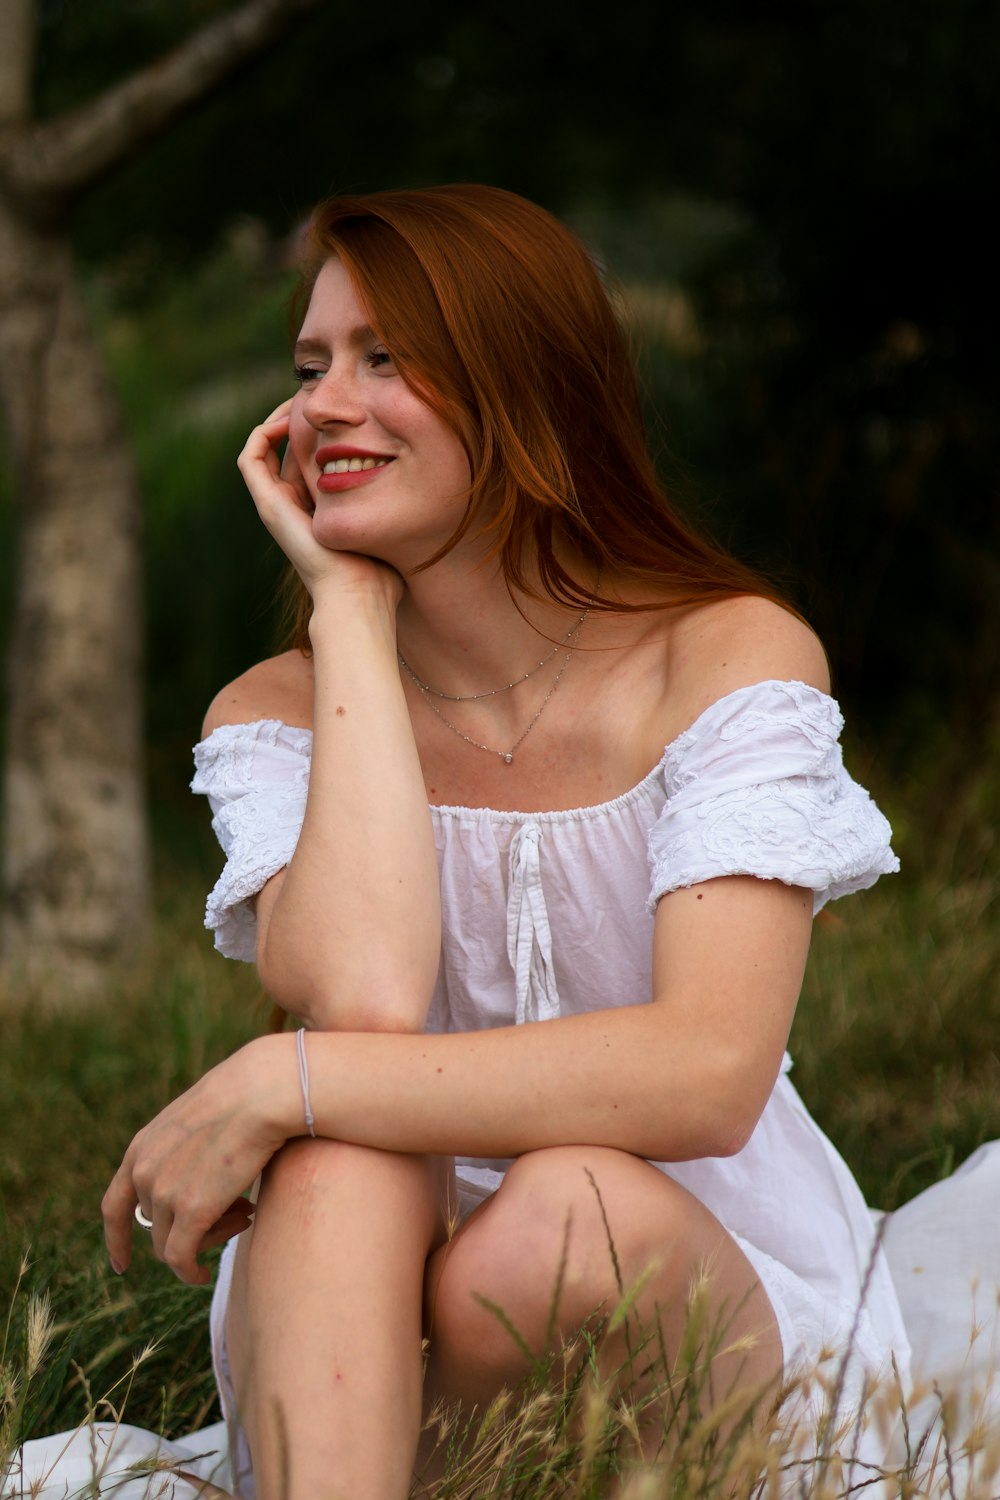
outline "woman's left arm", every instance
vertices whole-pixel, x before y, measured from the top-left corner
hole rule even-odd
[[[557,1020],[473,1032],[415,1037],[310,1036],[316,1128],[321,1134],[385,1149],[503,1158],[558,1144],[601,1144],[662,1161],[734,1154],[748,1141],[778,1075],[804,972],[812,918],[812,892],[740,875],[711,881],[666,895],[658,905],[655,925],[653,1002],[617,1006]]]
[[[738,875],[710,881],[662,897],[655,918],[653,999],[551,1021],[455,1034],[312,1033],[307,1042],[315,1127],[318,1135],[388,1150],[493,1157],[516,1156],[532,1149],[565,1144],[607,1145],[657,1160],[731,1155],[748,1140],[777,1077],[803,974],[812,915],[810,891]],[[132,1206],[138,1196],[153,1207],[155,1251],[186,1281],[206,1281],[195,1255],[210,1244],[224,1212],[286,1139],[306,1133],[294,1035],[259,1037],[214,1069],[135,1137],[104,1201],[107,1249],[119,1266],[128,1262]]]

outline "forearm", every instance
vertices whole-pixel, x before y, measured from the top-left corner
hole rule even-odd
[[[652,1158],[681,1160],[729,1153],[744,1144],[770,1092],[781,1056],[759,1059],[734,1043],[708,1046],[698,1025],[677,1025],[660,1005],[631,1006],[531,1025],[445,1035],[404,1036],[326,1035],[307,1038],[312,1102],[318,1134],[382,1149],[491,1157],[514,1156],[546,1146],[573,1144],[607,1145]],[[293,1039],[285,1036],[253,1044],[272,1048],[266,1076],[281,1083],[274,1105],[282,1112],[281,1128],[302,1133],[302,1103],[297,1094]]]
[[[427,798],[396,662],[394,619],[381,602],[335,595],[318,603],[311,628],[314,657],[314,740],[308,799],[301,835],[275,904],[263,925],[257,955],[265,985],[277,1000],[317,1028],[421,1030],[437,971],[440,946],[439,882]]]

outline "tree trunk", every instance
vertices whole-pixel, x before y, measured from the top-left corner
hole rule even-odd
[[[6,0],[0,7],[0,127],[26,119],[31,111],[31,88],[36,22],[35,0]]]
[[[107,989],[121,963],[141,950],[148,921],[149,858],[142,783],[140,522],[133,464],[108,372],[85,315],[72,260],[69,223],[74,202],[127,155],[131,155],[318,4],[321,0],[249,0],[191,34],[180,46],[64,116],[36,123],[30,113],[31,55],[35,0],[0,0],[0,391],[8,428],[18,519],[18,582],[9,677],[10,703],[3,795],[3,911],[0,923],[0,1000],[21,993],[55,1006],[87,999]]]
[[[149,865],[141,770],[141,565],[139,510],[133,469],[108,373],[82,307],[67,235],[25,227],[0,200],[0,386],[7,415],[19,528],[18,584],[9,675],[10,705],[3,795],[5,904],[0,939],[6,991],[25,989],[55,1004],[86,998],[108,983],[111,965],[138,951],[145,935]]]

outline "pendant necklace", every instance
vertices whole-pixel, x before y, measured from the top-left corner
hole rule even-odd
[[[576,648],[576,640],[588,617],[595,596],[591,596],[585,609],[560,642],[534,667],[520,677],[501,687],[467,695],[452,695],[432,687],[418,677],[401,652],[397,651],[398,662],[420,691],[430,709],[448,729],[471,746],[497,756],[507,765],[512,764],[515,754],[536,724],[553,696]],[[443,714],[432,698],[437,697],[450,702],[474,701],[508,691],[532,677],[565,648],[565,656],[547,693],[538,709],[514,744],[507,750],[497,749],[475,739],[463,731]]]

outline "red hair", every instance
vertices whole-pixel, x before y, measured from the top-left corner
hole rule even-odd
[[[648,449],[632,357],[592,258],[580,240],[543,209],[503,189],[473,184],[329,199],[315,209],[306,235],[297,308],[302,312],[321,268],[333,256],[343,261],[378,336],[387,346],[403,379],[451,426],[466,448],[472,475],[469,507],[460,528],[424,566],[431,566],[477,523],[488,526],[508,586],[533,593],[532,563],[543,595],[581,609],[590,599],[591,584],[570,574],[557,558],[556,541],[564,537],[603,577],[628,580],[650,596],[640,606],[598,601],[594,607],[615,610],[661,607],[750,593],[782,601],[767,582],[684,521],[664,494]],[[296,643],[306,644],[307,596],[298,611]]]

